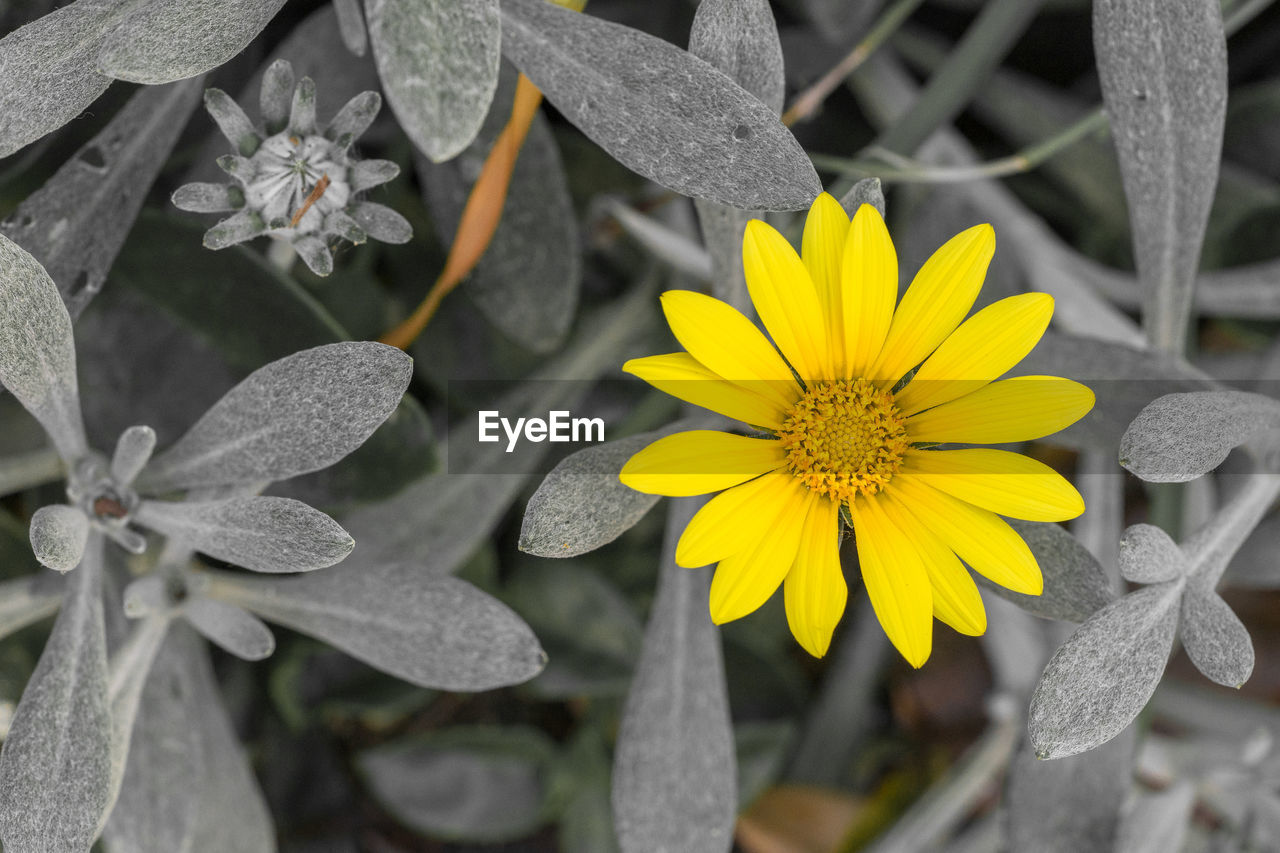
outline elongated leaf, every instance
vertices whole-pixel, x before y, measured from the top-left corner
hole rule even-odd
[[[417,147],[434,162],[446,161],[461,152],[476,137],[493,97],[498,78],[500,27],[498,0],[412,0],[408,2],[366,0],[368,30],[385,94],[402,127]]]
[[[771,6],[767,0],[700,0],[690,32],[689,51],[720,70],[778,114],[782,110],[785,92],[785,79],[782,50]]]
[[[1183,598],[1181,611],[1182,617],[1179,634],[1190,659],[1203,674],[1218,684],[1238,688],[1250,678],[1256,657],[1248,631],[1224,600],[1215,592],[1198,583],[1191,583]]]
[[[208,592],[210,596],[247,609],[269,620],[316,637],[380,669],[415,684],[449,690],[481,690],[523,682],[537,674],[546,659],[529,627],[509,608],[462,580],[430,574],[413,565],[363,567],[360,571],[327,571],[290,579],[264,579],[221,573],[214,576]]]
[[[83,563],[71,579],[63,606],[41,658],[16,710],[0,756],[0,838],[6,851],[88,850],[106,818],[111,798],[111,722],[107,698],[107,664],[102,595],[103,539],[96,533],[88,544]]]
[[[1078,540],[1059,525],[1010,519],[1009,522],[1028,545],[1039,565],[1044,579],[1044,588],[1041,595],[1033,596],[1017,593],[975,574],[975,578],[982,587],[1016,604],[1030,613],[1047,618],[1081,623],[1113,600],[1106,571],[1093,556]]]
[[[431,836],[476,841],[508,841],[530,834],[544,815],[550,788],[550,769],[555,745],[539,730],[523,727],[475,727],[453,728],[381,746],[358,755],[358,766],[378,802],[405,825]]]
[[[225,650],[245,660],[254,661],[263,659],[271,655],[275,648],[275,641],[270,629],[256,617],[241,608],[206,598],[197,598],[185,605],[184,615],[188,622],[206,638]]]
[[[0,381],[40,422],[54,443],[59,453],[68,464],[78,461],[87,451],[78,393],[74,345],[69,315],[55,285],[41,265],[29,254],[6,237],[0,235]]]
[[[1134,233],[1134,251],[1140,279],[1146,291],[1144,321],[1149,335],[1160,349],[1180,349],[1185,337],[1202,240],[1218,177],[1227,94],[1226,44],[1219,4],[1202,0],[1100,0],[1093,5],[1093,34],[1104,101],[1116,145]]]
[[[147,84],[161,84],[196,76],[218,67],[242,51],[262,30],[284,4],[285,0],[148,0],[140,5],[132,5],[121,23],[105,37],[97,57],[97,66],[104,73],[118,79]]]
[[[673,501],[670,509],[659,584],[636,673],[627,699],[617,741],[613,779],[613,811],[623,853],[680,850],[729,851],[737,806],[736,765],[719,639],[708,613],[709,575],[705,570],[691,571],[674,563],[675,541],[701,502],[694,500]]]
[[[0,157],[4,157],[71,121],[104,92],[111,81],[95,69],[94,56],[119,4],[114,0],[78,0],[28,23],[0,40]]]
[[[42,572],[37,575],[0,582],[0,639],[56,612],[61,603],[63,594],[61,577],[48,572]]]
[[[1152,482],[1185,482],[1203,475],[1219,465],[1233,449],[1260,431],[1280,426],[1280,403],[1262,395],[1237,391],[1170,393],[1147,405],[1125,431],[1120,444],[1120,464],[1143,479]]]
[[[1186,574],[1189,567],[1187,558],[1177,544],[1161,529],[1148,524],[1137,524],[1128,528],[1120,542],[1119,567],[1121,574],[1126,580],[1136,583],[1150,584],[1172,580]]]
[[[801,147],[767,107],[709,64],[670,44],[635,30],[563,9],[539,0],[506,0],[502,3],[503,53],[541,89],[562,114],[620,162],[649,179],[683,194],[750,209],[792,210],[806,208],[822,187]]]
[[[627,234],[655,257],[679,272],[703,281],[720,282],[719,274],[737,269],[740,276],[742,232],[750,218],[750,212],[698,199],[695,204],[702,227],[706,250],[682,229],[665,224],[650,216],[641,213],[619,200],[613,200],[606,204],[608,212]],[[738,257],[738,266],[723,270],[732,249]],[[742,295],[746,298],[745,279],[742,283]]]
[[[43,265],[58,286],[74,320],[103,285],[151,187],[194,107],[198,104],[203,81],[195,80],[165,87],[141,89],[97,136],[90,140],[37,191],[23,201],[0,227],[1,232],[26,248]]]
[[[197,486],[209,486],[279,480],[327,467],[360,446],[397,406],[411,377],[411,360],[398,349],[371,342],[345,342],[316,347],[279,360],[259,369],[230,391],[175,444],[154,458],[139,480],[139,486],[154,491]]]
[[[1143,588],[1123,597],[1092,616],[1058,649],[1046,668],[1031,700],[1029,733],[1038,758],[1056,758],[1074,755],[1108,742],[1132,723],[1154,692],[1165,669],[1177,626],[1182,584],[1168,583]]]
[[[309,571],[333,565],[348,556],[355,544],[349,535],[327,515],[301,502],[286,498],[253,496],[206,502],[168,502],[144,500],[136,509],[134,517],[139,523],[157,530],[188,547],[251,570],[272,573]]]

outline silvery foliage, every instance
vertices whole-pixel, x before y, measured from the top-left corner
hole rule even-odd
[[[173,205],[188,211],[206,213],[235,212],[206,231],[204,247],[217,250],[264,235],[291,245],[313,273],[324,276],[333,271],[333,248],[341,239],[359,245],[370,237],[390,243],[403,243],[412,238],[412,228],[402,215],[383,205],[362,199],[360,195],[397,177],[400,167],[388,160],[357,160],[350,151],[356,139],[368,129],[380,110],[381,98],[377,92],[367,91],[350,100],[324,128],[316,122],[316,86],[309,77],[296,81],[291,63],[279,59],[264,72],[260,94],[261,125],[254,125],[235,101],[220,89],[207,89],[204,104],[234,152],[218,159],[218,165],[234,179],[234,184],[196,183],[184,185],[173,194]]]
[[[190,785],[176,815],[168,815],[174,791],[157,802],[128,792],[121,800],[127,810],[106,824],[132,763],[129,748],[147,691],[147,677],[177,619],[217,645],[247,660],[262,659],[275,648],[271,632],[254,613],[318,637],[414,684],[458,690],[481,689],[526,680],[541,668],[545,659],[529,628],[505,606],[458,579],[417,584],[410,566],[373,566],[364,575],[316,571],[345,559],[355,542],[333,519],[297,500],[255,494],[271,482],[328,467],[361,445],[398,405],[411,375],[411,360],[397,349],[374,343],[338,343],[305,350],[257,370],[224,396],[178,440],[155,456],[156,433],[142,425],[124,430],[109,461],[88,446],[81,416],[70,317],[54,284],[40,264],[5,237],[0,239],[0,381],[42,425],[66,467],[68,503],[43,507],[33,515],[29,537],[38,560],[69,577],[52,635],[13,718],[0,759],[0,835],[7,850],[86,849],[104,829],[114,849],[144,826],[182,816],[180,849],[222,829],[202,824],[201,791]],[[124,590],[124,614],[136,621],[108,658],[103,589],[108,538],[134,554],[147,550],[147,531],[166,540],[150,571]],[[60,597],[38,583],[10,583],[0,608],[6,633],[51,612]],[[265,584],[202,568],[192,559],[197,552],[255,571],[296,575]],[[146,789],[176,770],[169,758],[148,748],[136,759],[149,765],[129,776]],[[225,771],[243,780],[246,772],[234,754],[217,757]],[[250,828],[251,850],[271,847],[270,835]],[[209,735],[226,739],[226,725],[213,716]],[[264,813],[249,789],[247,814]]]

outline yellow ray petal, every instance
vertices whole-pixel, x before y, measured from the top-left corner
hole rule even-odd
[[[971,636],[982,635],[986,629],[986,616],[982,599],[974,580],[954,552],[923,525],[898,501],[887,493],[880,500],[880,505],[895,525],[917,544],[927,567],[932,591],[933,611],[935,616],[960,633]]]
[[[894,479],[910,477],[955,497],[1003,516],[1043,522],[1062,521],[1079,516],[1085,509],[1083,498],[1071,483],[1047,465],[1023,455],[998,449],[976,448],[938,451],[911,449],[905,454],[902,468]]]
[[[780,354],[753,323],[738,311],[724,302],[696,292],[683,290],[669,290],[662,294],[661,302],[668,323],[678,341],[699,363],[725,379],[736,382],[748,382],[752,389],[784,408],[789,407],[798,397],[794,376]]]
[[[825,192],[816,198],[807,215],[802,239],[801,258],[815,285],[827,324],[829,344],[832,350],[832,363],[836,376],[845,377],[845,339],[842,300],[842,258],[851,220],[837,200]]]
[[[1074,423],[1090,411],[1094,403],[1094,393],[1087,387],[1066,378],[1047,376],[1024,376],[993,382],[971,393],[908,418],[906,424],[911,442],[964,443],[1004,443],[1030,440],[1050,435]]]
[[[624,484],[638,491],[669,496],[690,496],[719,491],[736,485],[784,465],[785,455],[777,440],[752,438],[709,430],[696,430],[676,433],[659,439],[631,457],[621,470],[619,477]]]
[[[864,204],[855,213],[848,231],[842,259],[842,298],[846,359],[846,378],[863,376],[879,354],[892,321],[898,286],[898,266],[896,252],[882,218],[873,206]]]
[[[875,613],[891,642],[912,666],[918,668],[924,664],[931,652],[933,603],[931,586],[926,565],[915,543],[889,519],[875,497],[869,499],[859,495],[852,506],[857,549],[863,580]]]
[[[895,401],[903,415],[910,415],[967,394],[1007,372],[1027,355],[1043,335],[1052,315],[1054,303],[1052,297],[1043,293],[1025,293],[1000,300],[982,309],[960,325],[923,364],[908,384],[895,395]]]
[[[628,360],[623,366],[623,370],[640,378],[662,391],[679,399],[749,424],[777,430],[781,425],[785,410],[767,396],[751,389],[756,383],[739,384],[728,381],[708,369],[687,353],[682,352]]]
[[[729,489],[712,498],[695,514],[686,527],[677,545],[675,560],[681,567],[694,568],[711,564],[750,548],[759,539],[769,533],[771,526],[791,497],[797,480],[789,472],[775,471]]]
[[[786,486],[780,513],[774,519],[758,518],[758,522],[768,527],[768,532],[747,549],[721,560],[714,573],[710,591],[709,607],[712,620],[718,625],[734,620],[753,612],[766,602],[782,583],[796,558],[800,543],[805,517],[812,503],[822,498],[809,490],[792,477],[792,483]]]
[[[981,287],[995,247],[994,232],[990,225],[983,224],[969,229],[955,236],[935,252],[916,275],[896,311],[883,348],[870,372],[872,378],[895,382],[927,357],[953,332],[971,308]]]
[[[747,225],[743,240],[744,274],[752,300],[766,328],[785,357],[804,379],[832,378],[831,356],[826,325],[815,288],[807,270],[793,248],[781,234],[761,220],[750,220]]]
[[[798,555],[784,582],[785,609],[791,630],[798,642],[814,657],[823,657],[828,650],[833,632],[843,613],[847,600],[847,588],[840,562],[838,544],[839,504],[824,498],[813,501],[804,523]]]
[[[939,491],[910,477],[895,477],[886,488],[893,498],[899,500],[916,518],[976,571],[993,581],[1014,591],[1038,596],[1043,590],[1043,578],[1034,556],[1019,535],[1002,519],[995,514]]]

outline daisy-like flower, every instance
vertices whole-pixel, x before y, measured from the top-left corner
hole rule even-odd
[[[1048,294],[1026,293],[1001,300],[969,316],[995,249],[990,225],[975,226],[951,239],[925,263],[895,308],[899,275],[895,250],[878,211],[864,204],[850,221],[837,201],[822,193],[808,212],[800,256],[775,229],[755,219],[746,228],[743,251],[747,288],[773,344],[743,314],[719,300],[689,290],[663,294],[662,309],[684,352],[630,360],[623,368],[673,396],[756,427],[760,437],[703,430],[665,436],[632,457],[620,472],[623,483],[645,493],[684,497],[720,491],[692,519],[679,541],[675,560],[688,568],[718,563],[710,591],[710,613],[717,625],[752,613],[783,584],[787,619],[798,642],[815,657],[825,654],[848,597],[838,554],[843,524],[851,522],[864,585],[887,636],[912,666],[921,667],[931,653],[933,616],[964,634],[981,635],[987,625],[982,599],[965,565],[1008,589],[1036,596],[1044,587],[1038,564],[1026,544],[1000,515],[1044,522],[1069,519],[1083,512],[1084,502],[1072,485],[1048,466],[1020,454],[992,448],[938,449],[937,445],[1017,443],[1050,435],[1080,419],[1094,404],[1091,389],[1063,377],[1033,376],[999,379],[1032,349],[1048,326],[1054,303]]]
[[[205,232],[204,246],[216,250],[263,235],[290,243],[310,269],[318,275],[328,275],[333,270],[332,247],[341,239],[361,245],[369,236],[387,243],[406,243],[412,236],[411,226],[401,215],[383,205],[359,199],[360,193],[396,178],[399,166],[387,160],[358,160],[350,153],[353,142],[368,128],[381,108],[381,96],[373,91],[361,93],[346,104],[326,127],[321,128],[316,121],[316,91],[313,81],[305,77],[295,85],[293,68],[287,61],[278,60],[264,74],[260,96],[263,127],[255,127],[235,101],[222,90],[207,89],[204,104],[235,151],[219,159],[217,164],[235,180],[235,184],[196,183],[180,186],[171,199],[179,209],[196,212],[237,212]]]

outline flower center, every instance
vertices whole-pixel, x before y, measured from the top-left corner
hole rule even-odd
[[[904,422],[889,392],[880,390],[867,380],[859,379],[827,382],[811,387],[788,412],[777,435],[788,455],[788,465],[792,473],[811,489],[842,503],[848,503],[859,493],[868,496],[878,493],[899,469],[909,443]]]

